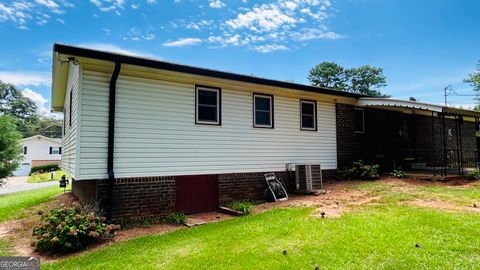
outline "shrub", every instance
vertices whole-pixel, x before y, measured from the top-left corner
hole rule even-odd
[[[181,225],[179,224],[184,224],[186,221],[186,215],[182,213],[173,212],[166,216],[165,220],[167,223]]]
[[[104,238],[111,232],[120,230],[120,226],[112,224],[109,225],[105,223],[105,218],[100,216],[88,208],[83,208],[78,204],[73,204],[70,206],[62,206],[51,210],[45,213],[39,211],[41,224],[33,229],[33,234],[37,239],[35,246],[36,250],[43,251],[66,252],[80,250],[91,244],[96,242]]]
[[[253,206],[253,205],[251,202],[247,201],[233,201],[229,203],[228,202],[227,207],[236,211],[243,212],[241,213],[247,214],[251,213]]]
[[[377,164],[370,165],[366,165],[363,161],[364,160],[360,160],[353,162],[351,167],[346,167],[341,170],[340,169],[337,173],[338,178],[343,179],[354,179],[369,180],[378,179],[379,177],[379,170],[380,166]]]
[[[407,178],[409,177],[406,172],[401,170],[396,170],[396,169],[392,171],[391,175],[397,178],[403,179],[401,178]]]
[[[476,169],[475,170],[469,171],[466,175],[467,179],[472,180],[479,180],[480,178],[480,170]]]
[[[58,164],[46,164],[48,165],[35,166],[31,167],[31,173],[40,172],[47,172],[60,170]]]

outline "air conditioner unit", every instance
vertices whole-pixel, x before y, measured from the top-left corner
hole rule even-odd
[[[323,190],[322,173],[320,164],[296,164],[295,167],[296,183],[296,187],[297,191],[306,192],[310,193],[320,191],[318,190]]]

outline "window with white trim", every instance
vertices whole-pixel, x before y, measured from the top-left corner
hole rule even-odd
[[[221,125],[221,94],[219,88],[213,88],[200,86],[196,86],[196,123],[200,124]]]
[[[304,100],[300,100],[300,129],[303,130],[308,130],[315,131],[317,130],[316,119],[316,101]]]
[[[357,133],[364,133],[365,131],[365,124],[364,113],[364,109],[360,108],[355,108],[354,113],[354,131]]]
[[[273,105],[274,100],[272,95],[260,94],[253,94],[253,101],[254,123],[254,127],[265,128],[273,128],[274,119],[273,112]]]
[[[52,155],[57,155],[61,154],[61,147],[49,147],[49,154]]]

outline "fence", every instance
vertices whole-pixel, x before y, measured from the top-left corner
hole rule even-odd
[[[463,174],[467,171],[479,168],[479,150],[467,150],[449,149],[438,151],[440,150],[424,149],[402,149],[400,150],[394,151],[393,160],[393,167],[411,171],[430,171],[436,174],[445,174],[450,173]]]

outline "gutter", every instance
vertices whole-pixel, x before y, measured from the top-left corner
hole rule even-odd
[[[112,218],[112,214],[113,194],[115,177],[114,170],[114,149],[115,127],[116,87],[118,77],[120,72],[121,66],[121,62],[115,62],[115,66],[110,80],[109,89],[109,94],[108,135],[107,165],[108,180],[107,181],[108,185],[107,196],[106,217],[109,222]]]

